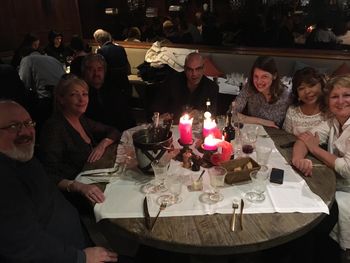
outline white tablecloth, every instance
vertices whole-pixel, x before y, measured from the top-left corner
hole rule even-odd
[[[321,198],[312,192],[305,181],[292,168],[277,150],[272,140],[259,135],[257,144],[273,147],[268,166],[284,169],[284,181],[282,185],[268,183],[265,200],[260,203],[253,203],[245,201],[244,213],[248,214],[255,213],[273,213],[277,212],[282,213],[298,212],[305,213],[329,213],[327,205],[323,202]],[[169,173],[182,174],[183,186],[181,195],[182,201],[178,204],[167,207],[159,216],[180,216],[201,215],[219,213],[228,214],[232,213],[232,203],[234,200],[238,203],[251,188],[250,181],[231,186],[226,185],[219,190],[224,196],[224,200],[215,204],[206,204],[200,201],[200,195],[209,188],[209,177],[207,171],[203,174],[203,181],[204,187],[203,191],[191,192],[187,190],[187,185],[191,183],[191,177],[197,178],[201,172],[196,172],[183,168],[181,163],[172,160],[169,171]],[[107,185],[105,190],[106,200],[101,204],[96,204],[94,208],[96,219],[98,221],[104,218],[132,218],[143,217],[143,202],[145,195],[141,189],[143,185],[153,179],[150,175],[145,175],[135,167],[125,170],[127,171],[120,176],[113,177],[112,182]],[[156,201],[160,194],[147,194],[148,205],[151,216],[155,216],[159,209],[159,205]],[[123,134],[122,140],[130,139],[131,130]],[[85,177],[78,176],[77,180],[89,183]],[[177,127],[175,127],[173,135],[177,139]],[[261,126],[260,133],[266,133]],[[255,160],[255,152],[250,156]]]

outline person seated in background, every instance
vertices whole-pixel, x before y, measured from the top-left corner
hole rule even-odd
[[[117,254],[101,247],[90,247],[82,228],[78,213],[61,194],[50,180],[42,166],[33,156],[35,139],[35,123],[31,118],[28,112],[20,105],[14,101],[4,100],[0,102],[0,165],[2,181],[0,195],[1,216],[0,221],[0,262],[74,262],[80,263],[117,262]]]
[[[74,180],[81,171],[86,162],[94,162],[100,159],[109,145],[119,141],[120,137],[119,131],[114,128],[105,125],[88,118],[84,116],[89,100],[89,88],[85,81],[72,74],[66,74],[61,80],[55,89],[54,99],[55,107],[55,111],[51,118],[44,125],[40,136],[39,149],[39,158],[42,162],[47,172],[57,185],[59,189],[66,193],[67,198],[79,208],[87,203],[77,193],[81,194],[93,203],[100,203],[104,201],[104,193],[95,185],[90,185],[81,183]]]
[[[72,60],[70,64],[70,73],[72,73],[79,77],[82,77],[81,69],[82,65],[82,62],[85,56],[91,53],[91,47],[85,45],[83,40],[80,36],[76,35],[73,35],[70,42],[70,47],[72,54]]]
[[[214,116],[216,113],[219,86],[213,81],[204,76],[204,62],[203,58],[199,53],[193,52],[188,55],[185,60],[184,71],[171,74],[164,82],[160,88],[152,107],[152,110],[161,113],[163,118],[167,118],[170,114],[174,114],[174,121],[177,122],[183,113],[185,108],[188,107],[195,111],[191,114],[196,115],[201,111],[206,111],[206,104],[207,100],[210,100],[211,106],[211,112]]]
[[[31,113],[37,124],[37,131],[39,131],[43,123],[49,118],[52,113],[52,99],[53,89],[57,84],[62,76],[65,72],[62,64],[54,57],[41,54],[37,50],[33,50],[28,55],[22,58],[19,69],[19,75],[24,84],[25,87],[34,99]]]
[[[11,64],[17,71],[18,69],[22,58],[26,56],[35,50],[39,50],[40,42],[40,40],[36,35],[29,33],[25,35],[23,40],[19,47],[14,51],[14,54],[12,59]]]
[[[1,84],[0,95],[0,99],[10,99],[15,101],[23,106],[28,110],[29,110],[31,106],[30,96],[29,92],[25,88],[23,83],[21,80],[17,71],[13,66],[6,64],[0,64],[0,74]]]
[[[89,104],[86,113],[87,116],[95,120],[117,128],[120,132],[135,126],[135,122],[127,96],[121,91],[113,81],[106,79],[107,64],[103,56],[99,54],[89,54],[84,59],[82,63],[82,72],[83,78],[88,84],[90,88],[89,93]]]
[[[340,42],[341,42],[330,28],[327,21],[323,19],[321,19],[317,24],[316,28],[313,30],[307,38],[305,44],[306,47],[310,48],[331,49],[335,49]]]
[[[319,73],[314,69],[310,67],[305,67],[294,74],[292,82],[292,91],[294,95],[294,100],[292,105],[288,108],[285,120],[283,125],[283,129],[292,134],[297,135],[308,130],[309,130],[325,120],[324,88],[326,83],[325,75]]]
[[[244,86],[238,96],[233,102],[232,108],[237,111],[239,118],[245,123],[257,124],[270,127],[278,128],[282,127],[287,110],[292,101],[292,95],[290,90],[286,86],[281,83],[277,68],[275,61],[272,57],[260,56],[255,61],[252,67],[248,83]]]
[[[44,50],[46,54],[55,58],[63,64],[67,63],[66,62],[67,51],[64,45],[63,40],[63,34],[54,30],[51,30],[48,35],[48,45],[46,46]]]
[[[127,32],[127,38],[123,41],[132,42],[141,42],[141,32],[139,28],[137,27],[130,27]]]
[[[344,250],[347,261],[343,262],[349,262],[350,258],[350,208],[349,204],[350,196],[350,76],[346,75],[335,77],[328,81],[325,91],[326,101],[328,110],[332,117],[312,128],[311,130],[299,135],[293,149],[292,162],[294,166],[298,169],[306,176],[312,176],[313,162],[305,156],[310,153],[335,171],[337,175],[336,180],[336,201],[339,209],[338,222],[331,233],[331,237],[339,243],[340,247]],[[319,146],[324,143],[328,144],[328,149],[326,150]]]
[[[112,37],[110,33],[102,29],[98,29],[93,34],[94,38],[100,47],[97,51],[97,53],[102,55],[105,59],[108,67],[106,73],[106,79],[111,82],[115,83],[115,88],[120,89],[121,91],[127,98],[129,100],[131,99],[132,89],[127,76],[131,73],[131,68],[127,56],[125,49],[121,46],[113,43]]]

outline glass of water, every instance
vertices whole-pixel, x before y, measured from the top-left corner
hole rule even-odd
[[[270,174],[269,168],[266,166],[262,165],[260,169],[258,170],[253,171],[250,173],[250,177],[252,182],[252,187],[251,191],[246,193],[245,196],[248,201],[255,202],[263,202],[265,199],[264,191],[265,193]]]

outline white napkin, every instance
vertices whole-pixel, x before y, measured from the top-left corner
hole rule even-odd
[[[296,212],[311,213],[317,213],[321,212],[324,213],[329,214],[329,210],[320,197],[312,192],[306,182],[304,180],[299,182],[284,182],[283,185],[273,184],[269,184],[267,188],[267,193],[270,197],[272,204],[276,211],[276,212],[285,213],[292,211]]]
[[[116,166],[112,168],[88,170],[82,172],[78,174],[75,180],[81,182],[81,183],[90,184],[98,182],[109,182],[117,177],[121,168],[120,166]]]

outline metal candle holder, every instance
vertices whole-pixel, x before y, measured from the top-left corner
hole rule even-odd
[[[202,158],[203,162],[202,166],[206,168],[212,167],[213,166],[211,161],[211,157],[217,150],[218,149],[213,150],[209,150],[204,147],[204,144],[201,145],[201,150],[203,153],[203,154]]]
[[[192,149],[190,147],[193,143],[194,142],[193,138],[190,144],[183,144],[180,139],[178,139],[178,143],[183,147],[180,151],[178,155],[177,153],[176,160],[183,162],[183,154],[187,152],[191,152],[192,154]]]

